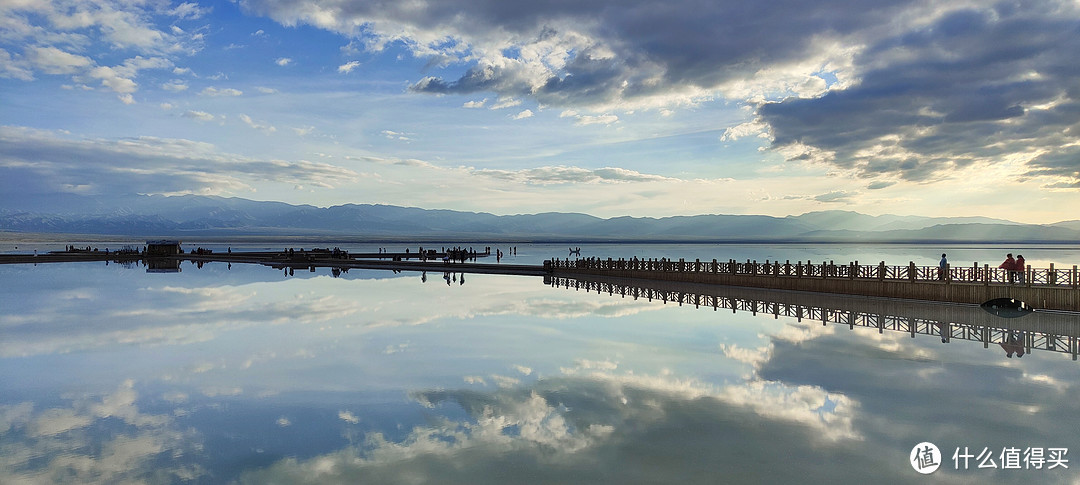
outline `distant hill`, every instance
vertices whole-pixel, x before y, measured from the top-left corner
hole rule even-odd
[[[132,236],[221,236],[316,236],[354,238],[452,239],[581,240],[619,240],[744,242],[763,241],[850,242],[1080,242],[1080,221],[1066,221],[1050,225],[1031,225],[983,217],[872,216],[849,211],[823,211],[785,217],[754,215],[701,215],[658,218],[618,217],[605,219],[579,213],[549,213],[499,216],[485,213],[365,204],[347,204],[323,208],[314,206],[206,196],[137,196],[110,200],[73,195],[39,200],[5,201],[0,210],[0,231],[32,233],[63,233]]]

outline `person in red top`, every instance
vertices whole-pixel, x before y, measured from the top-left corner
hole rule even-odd
[[[1016,262],[1011,253],[1009,253],[1006,260],[998,266],[1001,269],[1005,269],[1007,274],[1008,280],[1010,284],[1014,283],[1015,277]]]
[[[1026,265],[1025,260],[1023,256],[1018,254],[1016,258],[1015,264],[1015,268],[1019,277],[1019,283],[1024,285],[1026,274]]]

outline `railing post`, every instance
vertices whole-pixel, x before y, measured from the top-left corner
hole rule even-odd
[[[952,278],[951,271],[951,265],[947,262],[944,268],[945,283],[947,284],[951,283]]]
[[[916,278],[916,272],[917,270],[914,262],[913,261],[909,261],[909,267],[908,271],[909,275],[909,281],[914,282]]]
[[[796,276],[797,278],[801,278],[803,274],[803,268],[801,262],[802,261],[798,261],[796,267]]]
[[[1056,285],[1056,273],[1054,263],[1050,263],[1048,278],[1047,279],[1048,285]]]
[[[884,280],[885,278],[886,272],[886,268],[885,263],[886,262],[882,261],[879,263],[878,270],[878,279],[880,280]]]
[[[712,262],[712,271],[713,273],[717,273],[718,271],[718,263],[716,259],[713,259]]]
[[[1032,284],[1032,279],[1033,273],[1031,265],[1027,265],[1023,270],[1025,274],[1024,273],[1025,281],[1025,286],[1030,287]]]
[[[1071,276],[1071,285],[1075,290],[1078,286],[1078,267],[1077,265],[1073,265]]]
[[[984,264],[984,271],[983,276],[984,286],[988,286],[991,279],[990,274],[990,269],[988,264]]]

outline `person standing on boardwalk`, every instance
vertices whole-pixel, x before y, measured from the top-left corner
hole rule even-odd
[[[943,253],[940,260],[939,265],[939,280],[943,281],[946,279],[946,275],[948,264],[947,258],[945,253]]]
[[[1026,276],[1026,261],[1022,255],[1018,254],[1016,258],[1015,264],[1015,268],[1019,277],[1019,283],[1024,285]]]
[[[1013,257],[1012,253],[1008,253],[1007,258],[1004,262],[999,265],[999,269],[1005,269],[1007,274],[1008,283],[1013,284],[1015,279],[1016,262]]]

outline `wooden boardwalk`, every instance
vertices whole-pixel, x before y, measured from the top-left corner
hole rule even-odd
[[[943,272],[937,267],[917,266],[913,263],[903,266],[873,265],[800,262],[713,261],[709,262],[659,259],[559,259],[545,261],[543,265],[520,265],[485,262],[443,262],[444,253],[426,254],[423,260],[415,253],[336,254],[328,250],[183,254],[164,258],[172,261],[219,262],[263,264],[277,268],[307,269],[320,267],[384,269],[410,271],[464,272],[519,275],[594,276],[679,282],[931,301],[978,304],[992,299],[1006,297],[1021,300],[1036,308],[1080,312],[1080,275],[1075,265],[1070,268],[1028,268],[1015,274],[988,265],[954,266]],[[122,254],[97,251],[75,251],[40,254],[0,255],[0,264],[96,261],[138,261],[144,258],[139,254]],[[477,256],[491,261],[490,255],[478,252]]]
[[[937,267],[916,266],[912,263],[902,266],[891,266],[881,263],[872,265],[799,262],[711,261],[616,259],[546,260],[545,267],[555,276],[597,276],[696,283],[798,291],[961,303],[982,303],[995,298],[1015,298],[1037,308],[1080,312],[1080,276],[1075,265],[1068,269],[1027,267],[1024,271],[1011,274],[1005,270],[977,264],[967,267],[949,267],[943,272]]]
[[[887,331],[906,333],[913,339],[918,335],[932,336],[946,343],[956,340],[981,342],[984,348],[994,347],[1008,351],[1023,348],[1025,353],[1037,350],[1069,354],[1075,361],[1080,351],[1080,316],[1072,312],[1037,311],[1021,318],[1001,318],[973,305],[776,290],[653,280],[586,276],[570,277],[550,276],[544,281],[551,286],[635,299],[641,299],[714,310],[722,309],[778,318],[782,316],[810,322],[876,329],[878,334]]]
[[[489,262],[476,262],[444,261],[442,252],[422,258],[416,253],[362,253],[336,257],[330,252],[324,250],[314,251],[298,251],[290,253],[278,251],[265,252],[253,251],[220,252],[197,254],[188,253],[172,256],[146,258],[140,254],[107,253],[103,251],[63,251],[40,254],[10,254],[0,255],[0,264],[20,264],[100,262],[132,263],[142,261],[148,266],[169,267],[179,268],[181,262],[190,261],[201,265],[210,262],[260,264],[279,269],[308,270],[316,268],[359,269],[381,269],[386,270],[502,274],[508,275],[541,276],[549,273],[543,266],[501,263],[493,256],[482,253],[476,253],[477,261],[485,259]]]

